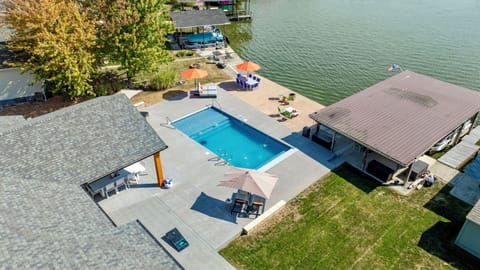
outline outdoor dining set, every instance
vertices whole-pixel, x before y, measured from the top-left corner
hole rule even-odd
[[[239,73],[238,72],[236,79],[237,84],[241,86],[243,89],[252,90],[259,87],[260,81],[261,79],[251,74],[248,74],[248,76],[245,76]]]
[[[252,90],[259,87],[260,82],[260,78],[250,73],[260,69],[259,65],[250,61],[246,61],[237,65],[236,66],[237,70],[247,72],[248,75],[243,75],[240,73],[237,74],[236,79],[236,83],[242,87],[244,89],[248,90]]]
[[[121,190],[125,190],[129,188],[132,183],[138,184],[139,177],[141,172],[145,171],[145,168],[139,163],[135,163],[125,168],[103,177],[95,181],[86,184],[85,187],[89,194],[93,197],[98,194],[102,197],[108,199],[111,193],[117,194]]]

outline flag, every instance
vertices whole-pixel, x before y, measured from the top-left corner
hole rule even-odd
[[[386,70],[389,72],[391,72],[397,70],[401,70],[401,67],[397,64],[393,64]]]

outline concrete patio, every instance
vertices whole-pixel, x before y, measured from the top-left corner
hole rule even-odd
[[[229,166],[216,166],[214,162],[208,159],[214,156],[208,150],[179,131],[164,126],[168,119],[174,120],[209,106],[213,105],[266,133],[292,146],[294,150],[289,152],[270,163],[265,169],[269,173],[279,176],[279,180],[270,198],[266,203],[267,210],[281,200],[287,201],[293,198],[307,187],[324,176],[331,170],[343,162],[338,159],[327,161],[332,153],[301,136],[301,132],[295,132],[273,118],[259,111],[223,89],[219,89],[217,99],[194,98],[186,95],[162,102],[144,109],[149,112],[148,121],[170,148],[161,152],[162,163],[165,177],[173,177],[174,181],[172,189],[160,189],[156,184],[155,170],[152,157],[142,161],[147,171],[141,175],[139,184],[98,203],[116,225],[121,225],[138,219],[154,237],[187,269],[224,269],[231,266],[216,252],[241,232],[243,226],[251,222],[253,218],[231,216],[229,207],[225,202],[235,190],[216,186]],[[162,238],[164,234],[176,226],[191,245],[181,252],[177,252],[166,242]]]

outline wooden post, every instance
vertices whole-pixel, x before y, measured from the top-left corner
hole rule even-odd
[[[158,152],[154,154],[154,160],[156,171],[157,176],[157,180],[159,187],[163,187],[164,183],[164,180],[162,168],[160,156],[160,153]]]
[[[335,131],[332,137],[332,141],[331,144],[330,151],[334,152],[335,142],[336,137],[336,133]]]
[[[413,168],[416,162],[417,162],[417,158],[415,158],[411,164],[410,166],[411,166],[407,175],[407,177],[404,183],[404,187],[407,188],[408,188],[408,185],[409,179],[413,170]]]

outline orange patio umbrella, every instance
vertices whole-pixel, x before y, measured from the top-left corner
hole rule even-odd
[[[236,66],[237,69],[243,71],[252,72],[260,69],[261,68],[260,65],[257,64],[253,62],[249,61],[246,61],[242,63],[237,65]]]
[[[195,68],[191,68],[181,73],[181,75],[183,78],[192,79],[199,79],[208,76],[208,72],[205,70]]]
[[[208,76],[208,72],[205,70],[200,69],[196,68],[191,68],[181,73],[181,75],[183,78],[190,79],[195,79],[195,86],[197,89],[197,79],[200,79],[205,77]]]

